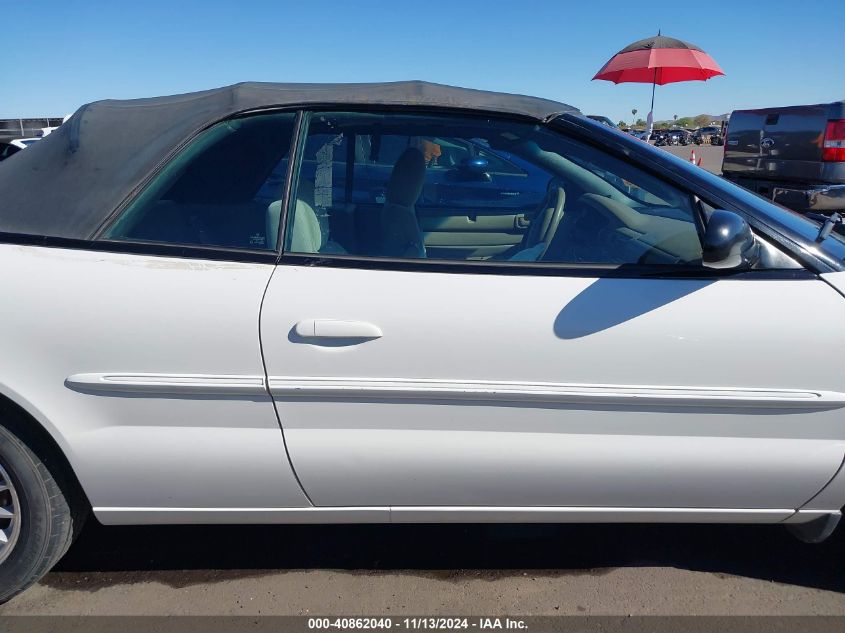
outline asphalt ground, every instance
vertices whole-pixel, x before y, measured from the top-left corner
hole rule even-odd
[[[198,526],[105,527],[92,520],[62,562],[38,584],[0,608],[0,615],[462,615],[845,615],[845,529],[819,546],[800,543],[779,526],[661,525],[500,525]]]
[[[715,174],[721,174],[722,159],[724,154],[722,146],[701,145],[701,146],[694,145],[682,146],[670,146],[660,148],[686,160],[690,160],[692,151],[695,153],[696,165],[701,159],[701,167]]]

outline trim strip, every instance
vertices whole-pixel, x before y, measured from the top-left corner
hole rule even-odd
[[[530,262],[373,258],[344,255],[323,255],[284,253],[280,256],[276,250],[259,250],[135,241],[90,240],[0,232],[0,244],[6,244],[134,255],[282,265],[289,266],[324,267],[411,272],[455,274],[481,274],[519,276],[540,276],[637,279],[685,279],[730,280],[739,279],[770,280],[804,280],[818,277],[807,269],[740,270],[736,269],[710,269],[690,266],[588,265],[542,262]]]
[[[98,520],[107,525],[132,524],[188,524],[207,523],[212,524],[257,523],[280,524],[379,523],[513,523],[587,523],[591,522],[614,523],[656,522],[671,523],[772,523],[809,521],[817,515],[795,517],[794,509],[695,508],[572,507],[538,506],[514,507],[456,506],[364,506],[358,507],[247,508],[94,507],[93,511]]]
[[[225,395],[268,395],[263,376],[193,375],[172,374],[126,373],[81,373],[69,376],[64,382],[67,387],[74,390],[88,392],[126,392],[156,394],[202,394]]]
[[[692,266],[662,266],[578,264],[570,263],[460,260],[409,259],[332,254],[302,254],[283,252],[277,264],[290,266],[345,268],[368,270],[382,270],[454,274],[481,274],[519,276],[548,276],[589,278],[726,280],[743,279],[766,280],[817,279],[816,275],[805,268],[758,270],[734,269],[714,269]]]
[[[799,408],[808,409],[845,407],[845,393],[825,391],[810,391],[786,389],[621,385],[468,381],[337,378],[305,378],[272,376],[269,380],[270,393],[274,396],[291,398],[310,397],[409,399],[465,400],[491,402],[572,403],[686,406],[737,406],[757,408]]]
[[[434,379],[388,379],[321,377],[270,377],[268,385],[260,375],[209,375],[130,373],[80,373],[68,376],[64,385],[73,390],[98,393],[128,392],[149,394],[262,395],[270,395],[282,398],[321,398],[406,400],[411,399],[470,401],[485,403],[510,402],[571,404],[584,403],[604,405],[719,407],[825,409],[845,407],[845,392],[784,389],[585,384],[438,380]]]

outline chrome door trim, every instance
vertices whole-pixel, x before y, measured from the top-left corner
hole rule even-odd
[[[126,392],[151,394],[264,395],[270,394],[277,397],[310,398],[459,400],[484,403],[511,402],[573,404],[577,403],[643,405],[771,408],[832,409],[845,407],[845,393],[832,391],[764,388],[707,387],[486,381],[430,379],[407,379],[271,376],[268,381],[257,375],[199,375],[152,373],[76,373],[65,380],[66,387],[74,390],[93,393]]]
[[[123,392],[176,395],[181,394],[227,395],[267,395],[264,377],[252,375],[202,375],[151,373],[109,373],[80,373],[69,376],[64,382],[67,387],[77,391],[98,393]]]
[[[824,409],[845,407],[845,393],[789,389],[595,384],[474,381],[457,380],[312,377],[292,377],[270,376],[269,381],[270,394],[277,397],[301,398],[396,399],[459,400],[486,402],[573,403],[684,406],[775,408]]]

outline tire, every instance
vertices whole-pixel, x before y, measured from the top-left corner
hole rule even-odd
[[[5,544],[0,541],[0,604],[4,603],[36,582],[53,567],[65,553],[81,529],[87,514],[87,504],[75,481],[66,471],[65,463],[51,446],[44,446],[37,435],[26,433],[20,424],[7,424],[4,418],[0,423],[0,478],[5,479],[0,488],[5,488],[0,494],[0,507],[6,505],[7,511],[0,519],[0,529],[5,529]],[[12,518],[7,514],[12,507]]]

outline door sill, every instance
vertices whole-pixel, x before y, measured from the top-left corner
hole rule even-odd
[[[294,524],[393,523],[778,523],[790,519],[795,522],[798,515],[793,509],[656,508],[558,507],[388,506],[375,507],[232,508],[95,507],[94,512],[98,520],[106,525],[153,524]],[[819,511],[805,519],[814,518]]]

